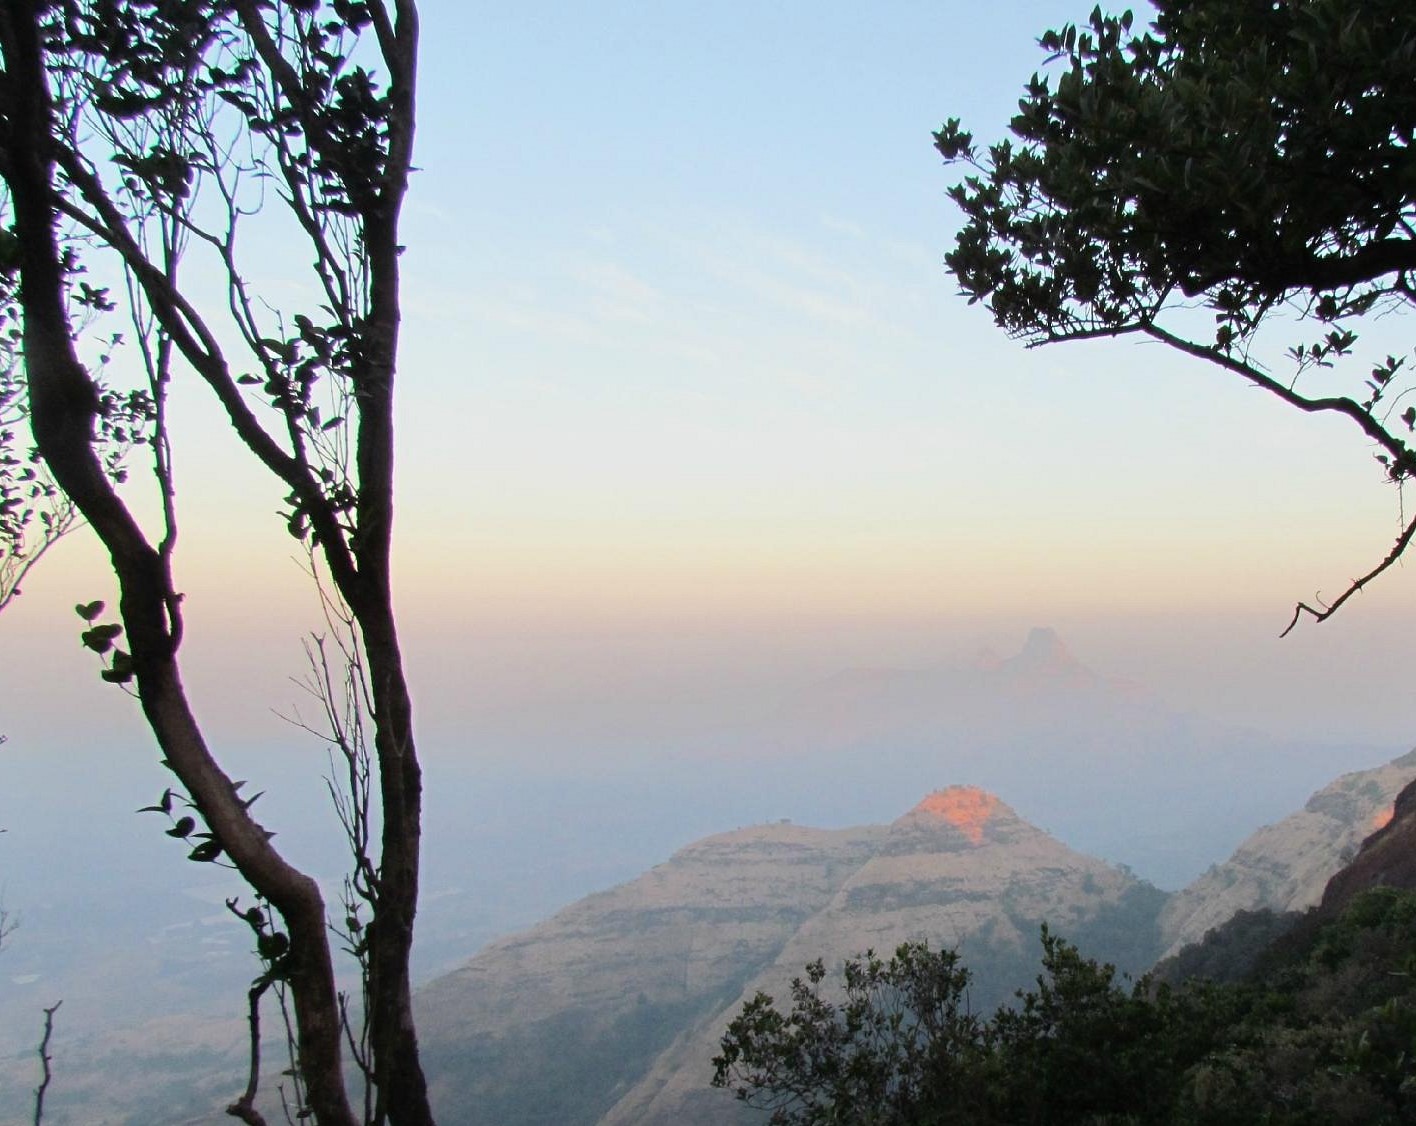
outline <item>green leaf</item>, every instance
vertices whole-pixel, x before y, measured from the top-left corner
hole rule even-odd
[[[76,613],[84,620],[91,623],[98,615],[102,613],[105,607],[105,603],[101,600],[97,600],[86,604],[79,604],[75,606]]]

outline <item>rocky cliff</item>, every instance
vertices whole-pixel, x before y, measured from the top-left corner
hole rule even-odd
[[[1329,879],[1355,857],[1364,839],[1391,821],[1396,796],[1416,777],[1416,750],[1378,768],[1345,774],[1313,795],[1301,810],[1252,834],[1225,863],[1215,866],[1169,900],[1159,918],[1167,956],[1202,937],[1241,910],[1269,909],[1280,912],[1301,910],[1319,904]]]

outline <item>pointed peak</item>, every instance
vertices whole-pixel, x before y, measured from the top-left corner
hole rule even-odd
[[[1032,678],[1084,680],[1092,679],[1093,674],[1077,660],[1055,630],[1049,627],[1034,627],[1029,632],[1026,642],[1018,654],[1000,663],[999,668],[1013,674]]]
[[[996,796],[976,786],[958,785],[930,793],[905,816],[911,819],[937,819],[946,822],[960,832],[974,845],[981,844],[985,827],[999,812],[1009,810]]]
[[[1033,627],[1029,632],[1023,648],[1016,659],[1025,660],[1048,660],[1061,659],[1069,661],[1073,660],[1070,652],[1055,629],[1048,627]]]

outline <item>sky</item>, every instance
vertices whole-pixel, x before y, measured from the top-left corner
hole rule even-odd
[[[1090,7],[1067,3],[484,4],[424,2],[417,173],[407,209],[399,433],[398,604],[428,762],[503,771],[526,763],[528,739],[551,774],[653,760],[703,728],[858,664],[922,667],[1018,648],[1031,625],[1055,626],[1082,660],[1220,720],[1404,748],[1416,733],[1404,648],[1416,589],[1398,568],[1331,621],[1278,638],[1296,600],[1335,592],[1387,552],[1403,511],[1362,438],[1333,422],[1300,416],[1219,371],[1145,343],[1113,341],[1027,351],[961,298],[942,263],[958,221],[930,132],[955,115],[982,138],[1001,137],[1026,80],[1043,59],[1035,37]],[[200,394],[182,387],[173,403],[183,531],[177,577],[187,595],[186,678],[219,746],[289,742],[304,631],[318,624],[295,548],[274,516],[282,492],[253,471]],[[120,744],[136,763],[152,761],[130,702],[103,684],[78,643],[73,603],[114,595],[101,558],[80,532],[55,552],[0,624],[0,716],[12,756],[63,753],[69,765]],[[299,293],[298,264],[273,251],[254,271],[257,290]],[[1398,324],[1378,329],[1405,350]]]

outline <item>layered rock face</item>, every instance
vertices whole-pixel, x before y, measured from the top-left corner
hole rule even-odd
[[[427,1068],[444,1121],[452,1123],[596,1122],[643,1073],[677,1032],[738,994],[746,977],[771,960],[791,935],[830,900],[840,885],[875,852],[886,831],[877,827],[832,832],[776,823],[722,834],[691,845],[634,881],[581,900],[528,932],[494,943],[458,971],[432,982],[418,997],[419,1030]]]
[[[1215,866],[1168,901],[1159,921],[1167,956],[1196,941],[1241,910],[1270,909],[1278,912],[1302,910],[1319,904],[1329,879],[1355,857],[1364,840],[1391,821],[1396,797],[1416,776],[1415,750],[1383,766],[1344,775],[1313,795],[1301,810],[1252,834],[1225,863]]]
[[[457,971],[431,983],[418,996],[420,1040],[444,1124],[590,1126],[732,1126],[745,1112],[726,1093],[710,1089],[711,1061],[728,1022],[759,989],[781,999],[807,963],[822,957],[829,965],[872,948],[884,956],[905,940],[958,948],[972,973],[971,1003],[986,1012],[1032,982],[1038,971],[1038,928],[1043,921],[1088,954],[1136,974],[1244,909],[1296,910],[1317,904],[1329,879],[1392,814],[1395,797],[1416,775],[1416,751],[1377,769],[1345,775],[1312,796],[1301,811],[1255,833],[1226,861],[1171,898],[1122,869],[1068,848],[980,788],[954,787],[931,794],[891,825],[827,831],[778,822],[702,839],[632,882],[582,900],[527,932],[496,942]],[[1387,879],[1408,858],[1416,811],[1415,793],[1408,814],[1377,835],[1345,878],[1352,885]],[[1340,876],[1329,895],[1346,893]]]
[[[581,901],[529,932],[494,944],[460,970],[431,984],[419,997],[420,1035],[444,1122],[451,1123],[723,1123],[738,1111],[728,1096],[708,1088],[712,1057],[728,1020],[759,988],[780,996],[806,963],[818,957],[838,961],[869,948],[886,953],[908,939],[959,947],[975,974],[974,1005],[989,1010],[1037,973],[1037,932],[1043,919],[1096,954],[1133,970],[1147,967],[1159,948],[1154,921],[1164,894],[1103,862],[1076,852],[1028,824],[994,796],[976,788],[957,787],[931,795],[890,826],[828,832],[781,824],[739,830],[697,842],[635,881]]]

